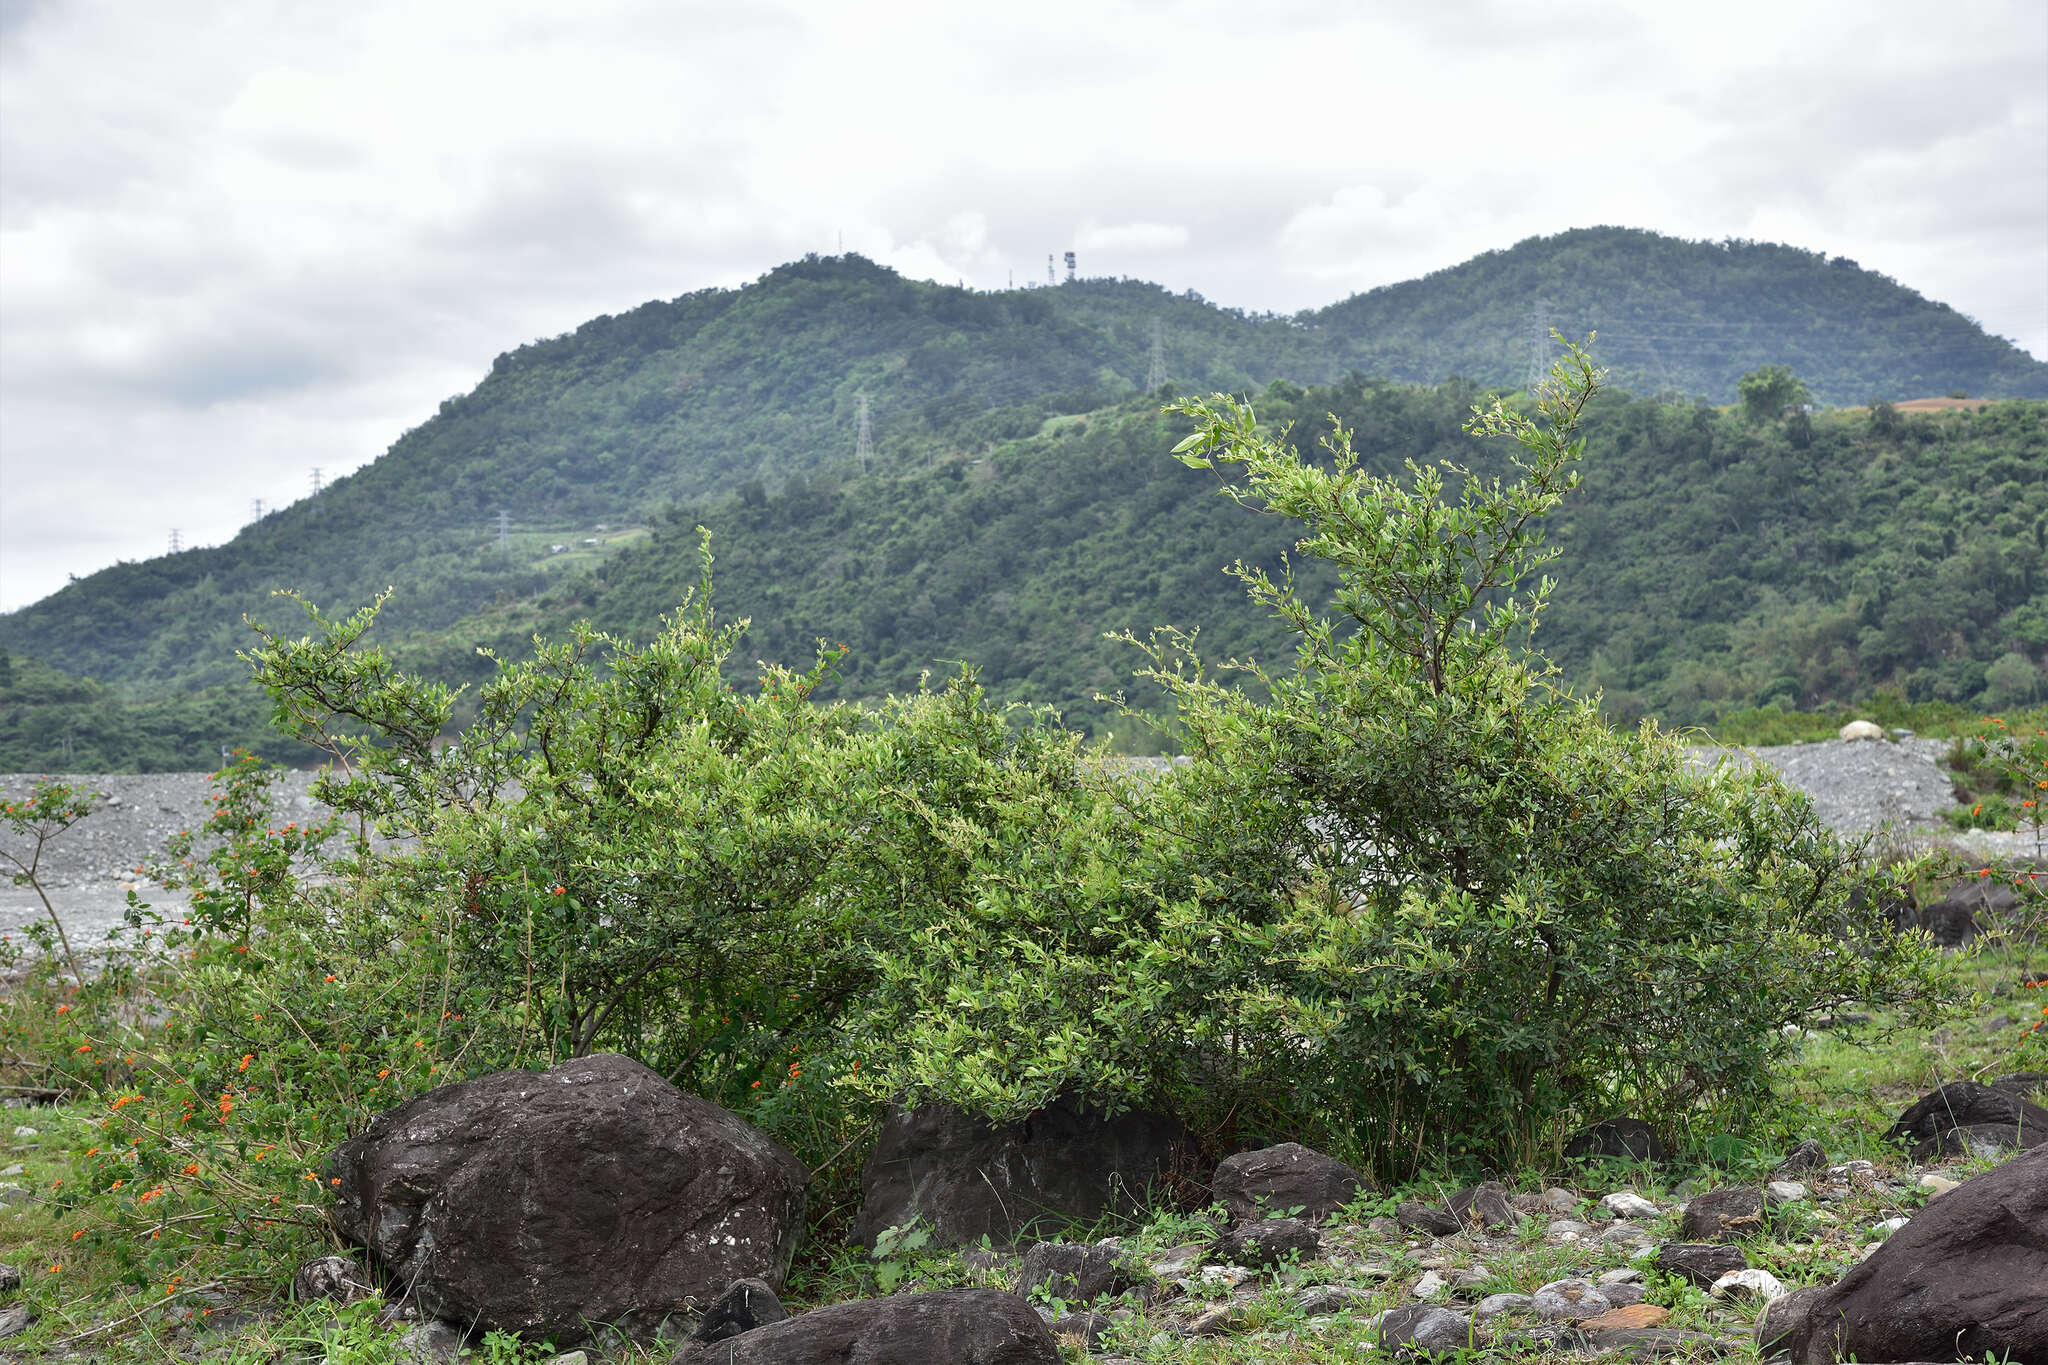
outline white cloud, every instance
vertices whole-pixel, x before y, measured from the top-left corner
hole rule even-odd
[[[1954,7],[1935,25],[1906,0],[1730,1],[1712,8],[1575,1],[1540,11],[1504,0],[1383,8],[1287,3],[1252,20],[1224,0],[1098,0],[1003,13],[928,0],[679,5],[661,0],[459,0],[247,7],[224,0],[18,0],[0,10],[0,599],[15,607],[114,558],[156,554],[174,524],[189,542],[226,536],[254,498],[295,497],[317,463],[330,477],[362,463],[486,370],[494,353],[646,300],[746,280],[807,251],[858,250],[918,277],[990,287],[1039,276],[1047,251],[1079,250],[1084,273],[1141,275],[1241,307],[1290,311],[1431,270],[1537,232],[1617,222],[1698,238],[1764,236],[1855,258],[2048,354],[2048,6],[2015,2]]]
[[[1074,235],[1076,251],[1101,251],[1146,254],[1177,250],[1188,244],[1190,234],[1185,225],[1138,221],[1104,226],[1085,220]]]

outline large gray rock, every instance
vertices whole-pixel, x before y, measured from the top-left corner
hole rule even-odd
[[[1256,1269],[1283,1265],[1291,1260],[1308,1261],[1315,1259],[1321,1248],[1321,1235],[1319,1230],[1300,1220],[1291,1218],[1272,1218],[1239,1224],[1224,1233],[1213,1246],[1213,1254],[1219,1261]]]
[[[998,1244],[1013,1245],[1034,1229],[1050,1229],[1066,1223],[1093,1223],[1110,1213],[1141,1214],[1154,1204],[1174,1202],[1172,1188],[1195,1144],[1183,1126],[1167,1117],[1131,1110],[1111,1119],[1062,1101],[1018,1123],[996,1127],[946,1105],[891,1110],[862,1173],[863,1202],[854,1227],[854,1240],[868,1246],[885,1229],[921,1221],[941,1246],[963,1246],[986,1236]]]
[[[1928,1161],[1942,1156],[1974,1154],[1978,1147],[2029,1149],[2048,1141],[2048,1111],[2011,1090],[1960,1081],[1941,1086],[1904,1111],[1885,1136],[1891,1141],[1912,1146],[1913,1160]]]
[[[1144,1282],[1142,1269],[1126,1262],[1118,1251],[1112,1246],[1042,1242],[1034,1244],[1023,1256],[1015,1292],[1026,1297],[1041,1289],[1048,1297],[1083,1305],[1105,1296],[1119,1294]]]
[[[1296,1143],[1289,1142],[1263,1149],[1235,1154],[1219,1163],[1211,1183],[1213,1197],[1223,1204],[1234,1221],[1275,1216],[1296,1216],[1318,1224],[1355,1198],[1360,1184],[1360,1174],[1347,1164]]]
[[[807,1173],[793,1155],[733,1114],[676,1088],[638,1063],[614,1055],[576,1059],[545,1073],[502,1072],[436,1089],[385,1113],[329,1156],[325,1171],[339,1182],[330,1220],[345,1242],[359,1247],[425,1311],[441,1319],[566,1343],[581,1340],[593,1324],[615,1324],[630,1333],[645,1333],[667,1318],[709,1304],[736,1280],[752,1277],[780,1285],[802,1226]]]
[[[1463,1189],[1451,1196],[1448,1209],[1466,1229],[1500,1232],[1512,1229],[1518,1222],[1518,1216],[1503,1185],[1496,1181],[1486,1181],[1477,1186]]]
[[[1788,1352],[1794,1365],[1833,1365],[1837,1361],[1934,1361],[1979,1360],[2048,1361],[2048,1199],[2048,1147],[2034,1148],[1959,1186],[1929,1204],[1833,1286],[1802,1289],[1772,1303],[1758,1323],[1757,1340],[1764,1353]]]
[[[1022,1298],[1000,1290],[972,1289],[913,1294],[835,1304],[754,1329],[716,1344],[688,1343],[672,1360],[676,1365],[1060,1365],[1059,1349],[1049,1328]]]
[[[1748,1268],[1746,1254],[1737,1246],[1691,1243],[1668,1243],[1660,1246],[1655,1259],[1655,1268],[1662,1273],[1676,1275],[1701,1288],[1708,1288],[1724,1274]]]
[[[1750,1187],[1724,1187],[1705,1192],[1688,1201],[1681,1219],[1680,1235],[1689,1242],[1731,1242],[1741,1238],[1755,1236],[1766,1230],[1768,1214],[1761,1190]]]
[[[1404,1355],[1431,1355],[1469,1350],[1484,1345],[1486,1341],[1467,1313],[1436,1305],[1422,1304],[1396,1308],[1382,1316],[1379,1324],[1380,1344],[1385,1351]]]

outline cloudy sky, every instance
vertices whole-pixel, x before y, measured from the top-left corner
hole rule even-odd
[[[1856,258],[2048,358],[2048,4],[2033,0],[1538,4],[1530,0],[949,3],[352,0],[348,3],[0,0],[0,607],[15,608],[107,563],[228,539],[252,514],[370,460],[515,345],[657,297],[745,281],[805,251],[857,250],[912,274],[993,288],[1042,277],[1047,251],[1078,249],[1084,273],[1140,276],[1244,308],[1292,311],[1437,268],[1533,234],[1613,222],[1695,238],[1765,238]]]

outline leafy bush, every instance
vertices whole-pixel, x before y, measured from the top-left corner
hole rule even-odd
[[[1245,686],[1214,681],[1185,634],[1160,632],[1145,647],[1191,760],[1153,782],[1101,782],[1093,806],[1041,807],[1019,792],[999,845],[982,847],[976,896],[891,959],[870,1025],[872,1042],[901,1041],[865,1078],[875,1094],[949,1099],[1000,1119],[1028,1112],[1056,1093],[1171,1110],[1223,1145],[1253,1135],[1323,1140],[1386,1172],[1429,1158],[1525,1159],[1580,1121],[1630,1110],[1677,1123],[1739,1123],[1767,1098],[1770,1070],[1788,1048],[1780,1028],[1857,999],[1929,1013],[1946,997],[1931,947],[1891,933],[1855,852],[1828,835],[1804,800],[1766,772],[1700,771],[1653,725],[1617,734],[1589,701],[1558,690],[1539,656],[1520,649],[1549,592],[1538,526],[1575,481],[1576,424],[1597,379],[1577,348],[1539,396],[1540,421],[1496,407],[1474,416],[1473,432],[1519,443],[1514,483],[1465,476],[1456,502],[1445,502],[1440,471],[1410,466],[1408,482],[1364,474],[1342,429],[1325,442],[1328,463],[1310,463],[1260,431],[1249,408],[1221,397],[1177,406],[1198,424],[1181,457],[1223,475],[1229,497],[1307,523],[1300,551],[1336,565],[1338,625],[1300,600],[1289,577],[1239,567],[1250,593],[1291,625],[1300,643],[1292,672],[1233,662]]]

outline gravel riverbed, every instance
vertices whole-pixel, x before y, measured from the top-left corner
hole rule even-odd
[[[1809,795],[1822,819],[1837,832],[1888,839],[1903,847],[1946,846],[1975,859],[2033,858],[2037,851],[2031,834],[1958,833],[1941,823],[1940,814],[1954,805],[1951,781],[1940,765],[1949,741],[1906,737],[1895,741],[1828,742],[1752,749],[1697,749],[1699,762],[1769,763],[1786,781]],[[76,775],[64,780],[105,795],[98,810],[46,845],[39,874],[77,944],[95,941],[120,923],[130,888],[163,913],[182,907],[183,897],[151,886],[134,870],[161,851],[167,838],[204,820],[214,786],[205,773]],[[284,773],[272,791],[277,821],[317,819],[327,812],[311,798],[312,772]],[[33,891],[0,882],[0,934],[14,934],[45,913]],[[36,779],[34,775],[0,774],[0,799],[20,800]],[[31,851],[9,830],[0,829],[0,850],[27,858]]]

